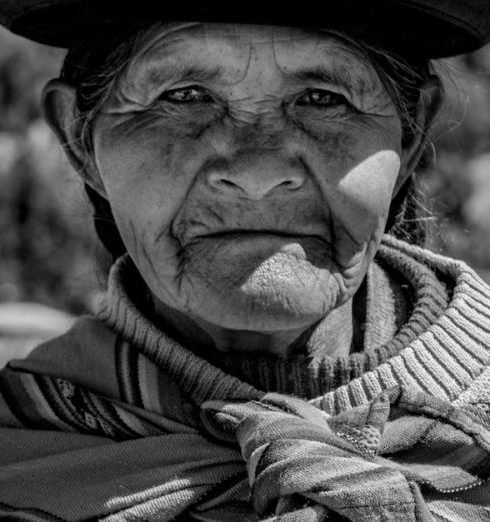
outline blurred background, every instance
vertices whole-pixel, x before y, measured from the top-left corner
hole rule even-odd
[[[96,243],[88,205],[81,186],[67,163],[59,146],[42,118],[40,107],[40,94],[45,81],[58,75],[64,52],[31,43],[0,29],[0,362],[29,349],[32,345],[69,325],[73,316],[92,310],[97,294],[104,285],[104,263],[98,262],[103,251]],[[446,84],[447,100],[443,115],[434,130],[435,160],[429,169],[420,176],[426,207],[437,219],[432,218],[431,248],[440,253],[465,260],[490,282],[490,45],[478,52],[438,63],[437,67]]]

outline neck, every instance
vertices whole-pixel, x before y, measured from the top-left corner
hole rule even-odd
[[[231,330],[209,324],[174,310],[154,298],[155,323],[167,331],[171,332],[172,336],[181,343],[192,348],[198,355],[201,351],[220,353],[258,353],[271,355],[281,358],[286,358],[295,353],[301,353],[316,357],[328,355],[333,357],[342,356],[348,356],[352,349],[354,334],[354,325],[352,299],[333,310],[319,322],[301,328],[276,331]]]

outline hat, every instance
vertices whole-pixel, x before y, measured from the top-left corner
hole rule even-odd
[[[162,21],[191,21],[265,24],[343,30],[411,54],[431,58],[449,56],[475,50],[490,40],[490,0],[328,0],[274,4],[269,0],[200,0],[174,1],[154,0],[0,0],[0,22],[13,32],[43,44],[68,48],[82,41],[93,38],[99,32],[118,23]]]

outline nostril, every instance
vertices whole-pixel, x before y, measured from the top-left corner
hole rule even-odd
[[[237,190],[242,191],[243,189],[240,184],[232,181],[223,176],[216,176],[209,179],[210,183],[215,189],[227,191],[235,191]]]
[[[241,162],[236,161],[233,165],[211,165],[205,174],[207,183],[212,190],[240,197],[248,197],[252,199],[260,199],[276,191],[292,192],[301,188],[306,180],[305,172],[296,164],[290,164],[280,158],[269,155],[259,157],[260,161],[255,157],[253,162],[247,155],[246,162],[242,157]]]
[[[303,183],[303,180],[298,178],[299,179],[291,179],[283,181],[279,186],[284,188],[288,190],[293,190],[297,189],[301,187]]]
[[[236,189],[238,185],[232,181],[226,176],[219,172],[211,172],[207,177],[209,184],[214,187],[219,189],[221,188]]]
[[[218,182],[225,186],[229,187],[230,188],[237,188],[237,184],[236,184],[229,180],[225,179],[222,178],[221,180],[220,178]]]

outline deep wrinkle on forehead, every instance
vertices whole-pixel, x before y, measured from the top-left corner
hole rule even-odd
[[[354,97],[369,95],[376,98],[387,94],[376,71],[359,49],[351,47],[338,36],[326,33],[270,26],[241,26],[197,23],[152,27],[139,41],[130,62],[118,84],[119,100],[138,102],[143,106],[164,89],[181,86],[186,83],[210,83],[222,87],[230,87],[244,80],[252,67],[253,55],[260,49],[271,54],[270,64],[274,64],[269,73],[274,80],[278,78],[292,86],[302,84],[308,85],[316,83],[338,87]]]

